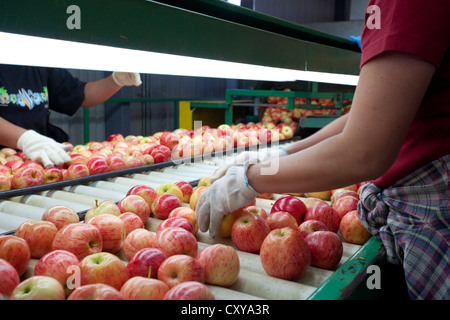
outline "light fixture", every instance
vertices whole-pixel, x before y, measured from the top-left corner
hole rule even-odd
[[[8,43],[8,50],[3,50],[0,56],[0,63],[7,64],[52,67],[87,70],[120,71],[182,76],[195,76],[213,78],[270,81],[293,81],[298,80],[349,85],[357,86],[358,76],[341,74],[296,70],[241,63],[199,58],[177,55],[136,50],[106,46],[39,37],[0,32],[0,43]]]

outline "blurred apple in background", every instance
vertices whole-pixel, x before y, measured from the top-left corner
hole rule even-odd
[[[196,281],[204,284],[204,273],[202,267],[198,261],[194,257],[183,254],[179,254],[171,256],[167,257],[160,266],[158,272],[157,279],[162,281],[168,285],[170,289],[171,288],[180,283],[188,281]]]
[[[169,287],[163,281],[156,279],[137,276],[129,279],[122,287],[120,291],[126,300],[163,300],[165,294],[169,291]]]
[[[18,274],[15,268],[7,261],[3,259],[0,259],[0,297],[2,296],[9,297],[16,286],[20,283],[20,279]]]
[[[95,216],[90,219],[87,223],[91,224],[97,227],[100,231],[101,236],[102,240],[102,251],[114,253],[120,250],[122,247],[126,234],[125,226],[123,221],[117,216],[109,214],[101,214]]]
[[[361,245],[365,243],[372,236],[362,224],[358,216],[357,210],[353,210],[355,211],[348,212],[342,219],[339,227],[339,231],[342,237],[346,242],[354,244]]]
[[[331,191],[321,191],[319,192],[307,192],[306,194],[308,197],[317,198],[322,200],[329,201],[331,197]]]
[[[12,265],[16,270],[20,277],[27,271],[31,257],[30,252],[29,246],[25,240],[19,237],[11,235],[0,235],[0,259],[3,259]]]
[[[126,236],[123,246],[123,252],[125,256],[128,261],[133,257],[135,253],[144,248],[152,248],[156,246],[156,235],[150,231],[146,229],[136,229]]]
[[[23,238],[28,244],[30,251],[31,258],[39,259],[40,258],[52,250],[52,243],[58,231],[57,227],[53,223],[48,221],[36,220],[28,220],[21,224],[15,231],[14,235],[18,237]]]
[[[166,259],[166,255],[159,249],[155,248],[143,248],[134,254],[127,264],[127,271],[129,278],[137,276],[145,277],[150,278],[156,278],[157,276],[158,270],[163,261]]]
[[[124,159],[122,154],[118,152],[113,152],[107,156],[106,161],[108,165],[110,171],[122,170],[126,168]]]
[[[0,173],[0,192],[2,191],[6,191],[11,190],[11,178],[12,176],[6,173]]]
[[[167,219],[172,210],[182,206],[182,202],[179,197],[173,194],[167,193],[166,194],[162,194],[158,196],[154,201],[151,206],[151,210],[154,216],[159,219],[163,220]]]
[[[210,187],[211,185],[211,178],[210,176],[206,176],[201,178],[200,179],[198,182],[197,187],[202,187],[202,186],[206,187]]]
[[[97,155],[98,156],[93,156],[89,158],[86,164],[88,168],[91,175],[103,173],[108,172],[110,171],[108,161],[107,163],[106,157],[102,157]]]
[[[132,212],[139,216],[144,224],[145,224],[150,216],[151,212],[151,207],[149,206],[144,198],[140,196],[135,194],[125,196],[122,200],[119,201],[118,206],[121,213],[128,212]]]
[[[321,268],[331,270],[335,269],[339,263],[342,257],[343,253],[343,246],[342,241],[339,236],[335,233],[330,231],[316,231],[308,234],[305,239],[308,244],[311,254],[311,265]]]
[[[144,224],[140,218],[140,217],[135,214],[136,213],[129,212],[125,212],[118,216],[123,221],[125,230],[125,237],[129,235],[130,232],[136,229],[143,228],[144,228]]]
[[[65,300],[65,294],[63,286],[55,279],[51,277],[45,276],[33,276],[21,282],[13,291],[10,297],[11,300]]]
[[[264,239],[269,233],[270,229],[266,221],[261,217],[257,215],[250,213],[244,213],[239,217],[237,218],[233,224],[231,231],[231,237],[232,241],[236,246],[239,250],[252,253],[259,253],[262,243]]]
[[[324,200],[318,198],[310,197],[302,200],[305,205],[307,209],[316,204],[324,204],[328,205],[328,203]]]
[[[67,170],[66,175],[67,179],[74,179],[89,176],[90,174],[89,170],[86,164],[80,163],[75,163],[71,165],[67,168]]]
[[[160,249],[167,257],[178,254],[182,254],[187,255],[192,257],[196,257],[198,252],[198,245],[197,240],[194,235],[190,232],[182,228],[178,227],[169,227],[160,231],[156,236],[156,247]]]
[[[43,178],[43,182],[44,184],[61,181],[63,180],[63,175],[61,169],[60,169],[56,167],[48,167],[50,168],[45,168],[43,169],[43,173],[44,177]]]
[[[265,271],[271,276],[278,278],[289,280],[293,280],[302,276],[310,265],[311,261],[311,254],[308,245],[303,237],[298,230],[288,227],[284,228],[272,230],[264,240],[260,253],[261,262]]]
[[[72,209],[67,206],[63,205],[55,205],[46,209],[43,214],[41,220],[51,222],[55,225],[58,230],[62,228],[62,227],[71,223],[76,223],[80,221],[78,214]]]
[[[73,253],[80,261],[85,257],[91,254],[97,253],[102,251],[102,240],[100,231],[96,226],[86,223],[74,223],[65,226],[60,229],[55,236],[52,245],[52,250],[66,250]]]
[[[77,288],[68,296],[67,300],[125,300],[121,292],[111,286],[101,283],[96,283],[94,284],[84,285]]]
[[[322,222],[326,225],[329,230],[336,233],[339,229],[340,219],[339,215],[336,210],[327,204],[316,204],[309,208],[306,213],[304,219],[305,221],[310,220],[318,220]]]
[[[89,209],[86,213],[84,217],[85,222],[87,222],[93,217],[97,215],[104,214],[110,214],[115,216],[119,216],[122,213],[120,209],[116,203],[110,200],[104,200],[100,202],[96,201],[95,205]]]
[[[165,296],[163,300],[215,300],[214,296],[207,286],[202,283],[194,281],[186,281],[175,286],[168,291]]]

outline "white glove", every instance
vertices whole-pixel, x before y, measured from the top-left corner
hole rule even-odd
[[[142,83],[139,73],[119,72],[112,72],[112,77],[115,83],[120,86],[140,86]]]
[[[59,143],[52,139],[42,135],[32,130],[28,130],[20,136],[17,142],[17,146],[32,160],[40,162],[45,168],[63,164],[67,162],[71,161],[71,157],[66,152],[70,150],[71,146]]]
[[[196,214],[196,218],[199,228],[203,233],[209,229],[209,234],[213,237],[219,234],[223,217],[228,213],[244,207],[252,202],[258,193],[248,185],[246,175],[245,175],[247,166],[234,166],[229,168],[225,175],[205,190],[201,195],[197,202],[195,210]]]

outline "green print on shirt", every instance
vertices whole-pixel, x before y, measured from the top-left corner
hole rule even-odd
[[[11,104],[17,105],[22,107],[26,107],[31,110],[34,106],[39,105],[48,101],[48,90],[45,85],[42,92],[34,92],[30,90],[26,90],[22,88],[18,90],[18,94],[9,94],[7,90],[3,87],[0,87],[0,106],[7,106]]]

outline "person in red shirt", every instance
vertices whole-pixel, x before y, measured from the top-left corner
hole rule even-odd
[[[450,299],[450,198],[450,19],[450,2],[446,0],[427,1],[423,0],[399,0],[391,1],[371,0],[367,9],[366,26],[361,37],[362,51],[360,77],[354,96],[351,111],[314,134],[285,148],[272,151],[269,159],[259,154],[258,163],[247,161],[244,166],[236,165],[220,171],[211,187],[198,199],[196,210],[200,230],[209,232],[213,237],[217,235],[223,215],[249,204],[258,193],[274,192],[281,193],[331,190],[363,181],[370,181],[362,191],[358,211],[360,219],[368,230],[381,239],[386,248],[388,262],[402,265],[410,299]]]

